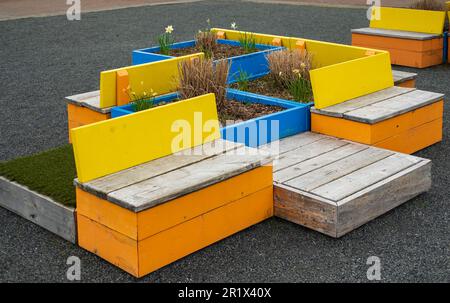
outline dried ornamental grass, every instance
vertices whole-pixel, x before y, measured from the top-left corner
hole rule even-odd
[[[214,93],[216,98],[217,110],[221,111],[224,105],[226,96],[227,80],[229,71],[228,60],[221,60],[214,63],[212,59],[195,59],[193,60],[186,60],[180,63],[179,68],[180,79],[179,80],[179,89],[178,89],[181,99],[187,99],[209,93]]]
[[[205,57],[209,59],[210,58],[212,58],[217,47],[217,39],[216,34],[210,31],[199,31],[196,36],[196,45],[200,51],[205,53]]]

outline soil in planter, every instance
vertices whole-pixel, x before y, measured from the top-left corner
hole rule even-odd
[[[269,75],[264,76],[248,82],[248,87],[246,91],[257,94],[264,95],[287,100],[295,101],[293,97],[288,90],[275,84]],[[239,89],[238,85],[239,84],[235,83],[230,86],[235,89]],[[306,100],[301,103],[313,102],[311,100]]]
[[[19,158],[5,162],[0,162],[0,175],[12,181],[15,181],[20,184],[26,186],[30,189],[51,198],[55,201],[70,207],[75,207],[75,188],[72,182],[76,176],[75,162],[73,156],[72,145],[64,145],[64,146],[37,154]]]
[[[221,126],[226,126],[227,124],[226,121],[244,121],[285,110],[285,108],[278,106],[261,104],[259,103],[241,102],[234,100],[229,100],[227,99],[222,109],[218,111],[218,115]],[[153,107],[157,107],[171,103],[181,101],[180,99],[175,99],[170,102],[161,102],[154,105]],[[231,125],[235,123],[230,123],[228,125]]]
[[[212,58],[214,60],[226,59],[228,58],[242,55],[247,54],[244,49],[240,46],[235,46],[224,44],[218,44]],[[182,48],[176,49],[172,49],[169,51],[169,55],[177,57],[191,54],[201,52],[200,48],[196,46],[192,47]],[[256,49],[250,52],[251,53],[259,51]]]
[[[285,110],[285,108],[277,106],[261,104],[259,103],[246,103],[237,101],[232,99],[230,100],[226,100],[224,105],[222,109],[218,113],[220,122],[222,126],[230,125],[235,123],[226,124],[227,120],[237,121],[239,120],[244,121],[278,112]]]

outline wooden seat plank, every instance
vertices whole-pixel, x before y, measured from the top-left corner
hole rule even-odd
[[[138,182],[158,176],[177,169],[203,160],[243,146],[243,144],[219,139],[215,141],[183,151],[129,168],[82,184],[76,183],[81,188],[102,198],[106,199],[107,194]]]
[[[416,79],[417,77],[417,73],[413,73],[402,71],[396,70],[392,70],[394,82],[395,86],[396,85],[406,81]]]
[[[369,148],[369,147],[364,145],[358,144],[354,144],[348,143],[348,144],[327,152],[323,154],[318,156],[299,163],[285,168],[278,171],[274,172],[274,182],[282,183],[300,176],[316,170],[331,163],[332,163]]]
[[[372,124],[412,111],[443,99],[444,95],[443,94],[419,90],[413,90],[413,91],[382,101],[351,111],[345,113],[343,118],[355,121]]]
[[[255,154],[253,149],[244,146],[237,149],[192,164],[140,182],[131,185],[110,193],[107,196],[107,200],[133,211],[138,212],[155,206],[222,181],[263,165],[271,161],[271,156],[267,156]]]
[[[278,146],[278,150],[276,152],[280,155],[303,146],[310,144],[319,140],[322,140],[330,137],[323,135],[319,134],[310,132],[304,132],[299,134],[281,139],[281,140],[277,141]],[[259,147],[259,150],[263,150],[271,153],[271,143],[264,145]]]
[[[342,159],[306,174],[300,176],[283,183],[298,189],[311,192],[315,189],[342,177],[367,166],[390,156],[393,155],[393,152],[376,148],[369,148]]]
[[[274,172],[301,162],[318,156],[322,154],[336,149],[349,143],[342,140],[330,137],[309,144],[290,151],[281,155],[274,163]]]
[[[311,108],[311,112],[335,117],[344,117],[345,113],[347,113],[379,102],[411,92],[415,90],[415,88],[407,88],[394,86],[389,88],[385,89],[360,97],[346,101],[342,103],[325,108],[319,110],[315,108]]]
[[[383,29],[377,28],[373,28],[365,27],[367,28],[352,29],[351,33],[359,34],[379,36],[395,38],[409,39],[416,40],[429,40],[440,37],[440,35],[436,34],[421,33],[417,32],[397,30]]]
[[[331,182],[314,189],[311,192],[324,198],[334,201],[338,201],[376,183],[412,166],[422,160],[419,158],[402,154],[395,154],[353,172]]]

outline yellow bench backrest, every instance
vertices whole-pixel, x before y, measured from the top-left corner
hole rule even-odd
[[[180,150],[203,144],[220,138],[219,125],[214,94],[208,94],[186,100],[180,101],[112,119],[72,129],[71,133],[78,178],[81,183],[107,175],[162,157],[169,155]],[[180,138],[186,139],[182,142]]]
[[[435,34],[443,34],[445,19],[445,12],[422,10],[398,8],[384,7],[372,9],[372,19],[370,22],[370,27],[373,28],[408,31],[424,33]],[[379,9],[379,18],[374,18],[378,13],[375,11]]]
[[[181,61],[195,58],[202,57],[203,53],[189,55],[160,61],[137,65],[124,67],[121,68],[100,72],[100,107],[103,108],[117,105],[117,76],[118,72],[125,71],[128,75],[128,79],[130,87],[137,95],[141,95],[144,91],[148,92],[151,90],[155,91],[158,95],[174,92],[178,86],[179,72],[178,66]]]

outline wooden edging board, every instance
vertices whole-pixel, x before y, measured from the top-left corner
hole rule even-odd
[[[75,214],[75,209],[63,205],[56,202],[52,199],[48,197],[31,190],[26,187],[0,176],[0,206],[5,208],[36,224],[61,237],[73,243],[77,243],[77,232]]]

